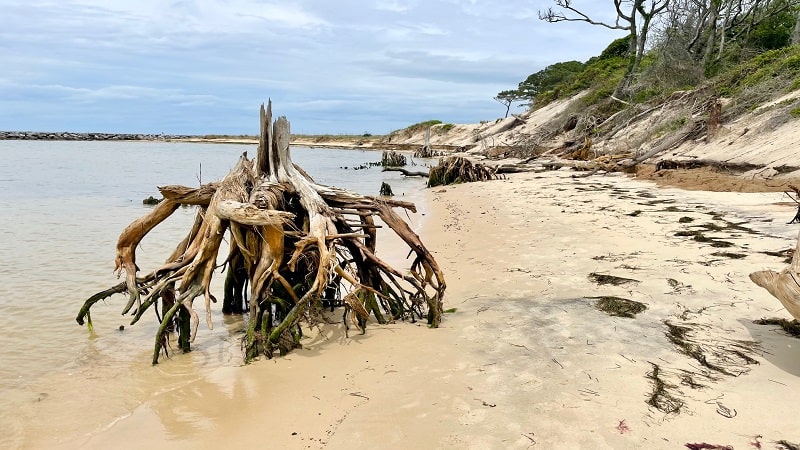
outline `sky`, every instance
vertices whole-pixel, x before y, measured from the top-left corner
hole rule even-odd
[[[492,99],[499,91],[516,88],[527,76],[559,61],[584,61],[600,52],[613,40],[626,34],[581,22],[547,23],[538,19],[538,11],[554,6],[553,0],[283,0],[36,0],[18,1],[0,0],[0,130],[189,134],[258,134],[258,106],[272,98],[274,114],[288,116],[295,134],[383,134],[422,121],[437,119],[447,123],[475,123],[504,116],[505,107]],[[613,22],[614,10],[612,1],[576,0],[572,4],[598,19]]]

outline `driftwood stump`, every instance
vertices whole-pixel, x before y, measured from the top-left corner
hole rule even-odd
[[[368,196],[316,184],[309,175],[293,164],[289,153],[290,125],[284,116],[272,121],[271,103],[261,107],[261,132],[256,160],[250,161],[245,152],[224,180],[194,188],[179,186],[158,187],[164,198],[151,212],[128,226],[119,237],[116,253],[116,272],[125,272],[126,281],[86,299],[75,321],[91,326],[91,305],[116,293],[130,294],[122,314],[132,313],[132,325],[152,308],[159,323],[154,345],[152,364],[156,364],[162,351],[166,352],[171,330],[177,328],[179,348],[189,352],[200,322],[193,302],[199,297],[204,298],[206,323],[211,328],[211,303],[216,301],[209,288],[224,236],[230,244],[224,265],[227,272],[222,312],[237,313],[244,309],[249,315],[244,345],[246,362],[260,355],[271,357],[278,351],[282,354],[300,346],[301,323],[315,324],[321,320],[321,298],[328,292],[342,292],[346,310],[355,313],[354,323],[362,328],[371,314],[380,324],[389,320],[426,318],[431,328],[440,325],[446,283],[438,265],[419,237],[392,208],[398,207],[416,211],[412,203]],[[145,235],[182,205],[198,206],[195,223],[162,266],[140,277],[134,250]],[[400,272],[375,255],[378,218],[409,246],[414,257],[410,271]]]
[[[427,187],[479,181],[489,181],[503,178],[503,176],[497,173],[497,169],[478,163],[473,163],[468,159],[461,157],[449,157],[440,159],[438,165],[431,168],[429,172]]]
[[[755,284],[765,289],[773,296],[780,301],[785,308],[796,320],[800,320],[800,236],[799,234],[796,246],[790,265],[780,272],[776,272],[771,270],[761,271],[751,273],[749,277]]]

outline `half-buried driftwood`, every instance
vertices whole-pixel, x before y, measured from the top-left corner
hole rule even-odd
[[[301,325],[323,322],[321,300],[339,292],[345,307],[345,327],[350,310],[351,319],[362,331],[370,314],[381,324],[393,319],[426,319],[432,328],[440,325],[446,282],[436,261],[407,223],[392,208],[398,207],[416,211],[412,203],[360,195],[346,190],[316,184],[303,170],[293,164],[289,153],[290,125],[284,116],[272,122],[271,104],[261,108],[261,133],[256,160],[250,161],[245,153],[224,180],[194,188],[170,185],[159,188],[164,198],[151,212],[128,226],[119,237],[116,252],[116,271],[125,273],[125,281],[87,299],[76,317],[77,323],[91,325],[90,309],[95,303],[117,293],[129,293],[123,314],[132,314],[132,325],[148,310],[154,310],[159,325],[155,338],[152,362],[156,364],[162,351],[166,352],[173,328],[177,330],[179,349],[189,351],[200,323],[194,300],[203,297],[207,326],[212,327],[210,309],[215,299],[209,288],[223,240],[229,242],[225,265],[226,274],[223,313],[249,312],[248,325],[243,347],[248,361],[260,355],[271,357],[278,351],[282,354],[300,346]],[[145,235],[172,214],[181,205],[198,205],[195,223],[162,266],[142,276],[136,264],[136,248]],[[378,218],[410,247],[413,258],[409,270],[397,270],[375,254]]]
[[[800,320],[800,235],[798,235],[798,241],[790,265],[779,273],[771,270],[754,272],[748,276],[754,283],[763,288],[780,301],[785,308],[796,320]]]

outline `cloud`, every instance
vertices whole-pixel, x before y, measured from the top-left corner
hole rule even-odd
[[[503,2],[432,0],[427,2],[390,0],[293,1],[255,0],[33,0],[26,2],[0,0],[0,58],[4,65],[0,82],[0,129],[66,129],[190,133],[253,133],[254,114],[261,102],[273,97],[276,110],[309,132],[332,133],[347,131],[380,133],[432,118],[448,121],[477,121],[505,113],[491,98],[501,90],[512,88],[529,74],[557,61],[589,59],[621,34],[586,24],[547,24],[537,20],[535,12],[552,4],[547,1],[508,0]],[[614,9],[589,2],[592,14]]]
[[[387,11],[395,13],[403,13],[410,10],[414,6],[416,2],[411,2],[407,1],[402,3],[396,0],[390,1],[377,1],[373,3],[373,8],[379,11]]]

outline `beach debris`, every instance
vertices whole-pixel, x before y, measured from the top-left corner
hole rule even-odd
[[[728,252],[715,252],[710,255],[713,256],[731,259],[742,259],[746,257],[747,255],[742,253]]]
[[[703,389],[709,386],[696,382],[694,379],[695,374],[691,372],[685,370],[681,370],[682,374],[679,377],[681,381],[681,385],[687,386],[693,389]]]
[[[724,417],[729,418],[733,418],[737,416],[737,411],[734,409],[729,408],[722,404],[722,403],[718,401],[716,402],[717,406],[716,412]]]
[[[723,248],[732,247],[735,245],[729,242],[707,237],[701,231],[697,230],[684,230],[676,233],[675,232],[675,236],[680,237],[692,237],[695,241],[703,243],[707,243],[711,245],[711,247],[718,248]]]
[[[775,442],[775,444],[779,446],[782,450],[800,450],[800,444],[794,444],[789,442],[785,440],[780,440]]]
[[[785,264],[791,264],[793,256],[795,250],[792,248],[788,248],[783,250],[777,251],[764,251],[760,253],[770,256],[779,257],[777,258],[782,258]]]
[[[747,365],[759,364],[759,362],[751,356],[759,347],[759,343],[751,341],[733,340],[725,338],[713,338],[707,335],[697,339],[695,330],[702,325],[686,323],[678,325],[666,320],[665,324],[667,328],[666,335],[669,341],[677,348],[679,352],[694,359],[702,366],[714,373],[730,376],[738,376],[749,372]],[[706,378],[713,379],[710,374],[704,374]]]
[[[122,231],[116,246],[116,270],[119,276],[124,272],[126,280],[85,300],[75,320],[92,328],[90,310],[94,304],[114,294],[126,292],[130,295],[122,313],[132,315],[131,325],[137,322],[148,309],[154,310],[158,321],[152,363],[157,364],[161,353],[167,351],[173,328],[177,330],[178,347],[186,353],[197,334],[199,317],[193,301],[200,296],[204,300],[206,322],[211,329],[211,303],[218,301],[209,288],[223,240],[231,243],[223,265],[226,271],[223,313],[250,313],[242,345],[247,362],[261,356],[281,355],[301,346],[302,324],[313,325],[325,322],[322,312],[322,299],[340,295],[362,330],[371,314],[379,324],[395,319],[424,320],[433,328],[441,322],[446,283],[438,264],[417,235],[393,208],[416,210],[413,203],[368,196],[318,184],[291,160],[289,148],[290,126],[285,116],[273,121],[271,100],[260,112],[261,131],[256,160],[249,160],[245,152],[231,171],[220,181],[204,184],[196,188],[175,185],[158,187],[165,199]],[[163,265],[140,276],[135,250],[146,235],[182,205],[198,206],[194,224]],[[376,255],[378,218],[410,248],[411,264],[401,272]]]
[[[620,420],[616,428],[619,432],[621,434],[631,431],[630,427],[626,424],[625,420],[623,419],[624,420]]]
[[[611,296],[602,296],[598,297],[588,297],[588,298],[597,300],[594,304],[595,308],[612,316],[629,318],[633,318],[638,314],[646,310],[647,308],[646,304],[636,301],[619,297]]]
[[[148,197],[144,199],[143,199],[142,203],[145,205],[156,205],[161,202],[164,199],[162,198],[159,199],[155,198],[152,195]]]
[[[430,173],[423,171],[413,171],[400,167],[384,167],[382,171],[393,171],[402,173],[405,177],[428,177]]]
[[[662,377],[660,365],[650,362],[652,370],[646,374],[646,377],[653,382],[653,389],[646,402],[649,405],[666,414],[679,414],[684,406],[684,402],[671,394],[668,390],[676,387],[668,382]]]
[[[461,157],[448,157],[440,159],[438,165],[431,168],[429,174],[428,187],[479,181],[485,181],[501,179],[502,175],[498,174],[494,168],[478,163],[473,163],[468,159]]]
[[[384,196],[390,197],[394,195],[391,187],[388,183],[384,182],[382,182],[379,193],[379,195]]]
[[[687,285],[676,280],[671,278],[666,279],[668,285],[673,291],[672,293],[694,292],[691,285]]]
[[[489,403],[483,400],[476,398],[474,399],[480,402],[481,402],[482,406],[489,407],[493,408],[496,407],[496,404]]]
[[[604,255],[593,256],[591,259],[598,261],[618,262],[623,261],[627,261],[643,254],[637,251],[636,252],[615,254],[611,253]]]
[[[707,325],[687,322],[676,324],[666,320],[666,336],[679,352],[699,363],[701,367],[691,366],[694,371],[679,369],[675,372],[668,372],[651,362],[653,370],[646,375],[653,383],[653,391],[647,403],[665,413],[674,414],[680,413],[685,403],[679,398],[685,393],[668,380],[674,379],[682,386],[687,386],[692,389],[703,389],[708,387],[703,381],[713,382],[719,380],[721,376],[737,377],[750,371],[749,365],[760,364],[753,356],[760,348],[757,342],[732,339],[725,337],[726,331],[722,330],[714,335],[715,328]],[[721,415],[731,418],[736,416],[737,412],[719,403],[716,411]],[[718,402],[719,398],[706,403],[713,404]]]
[[[526,433],[522,433],[520,434],[531,442],[530,446],[536,445],[537,442],[536,442],[534,438],[535,434],[533,432],[530,432]]]
[[[394,151],[382,151],[381,165],[384,167],[401,167],[406,165],[406,159],[404,155],[398,152]]]
[[[418,148],[412,155],[416,158],[431,158],[443,156],[445,155],[445,152],[435,151],[430,143],[431,127],[427,127],[425,133],[424,141],[423,145]]]
[[[627,278],[593,272],[588,275],[589,279],[599,285],[611,285],[618,286],[633,283],[639,284],[641,282],[638,280]]]
[[[761,319],[752,321],[754,324],[765,325],[777,325],[781,327],[786,333],[792,336],[800,338],[800,321],[796,320],[789,320],[778,318],[773,318],[769,319]]]
[[[755,284],[765,289],[773,296],[778,299],[787,311],[796,319],[800,320],[800,235],[799,233],[795,250],[792,257],[791,264],[779,273],[771,270],[761,271],[751,273],[749,277]]]
[[[688,443],[684,445],[691,450],[734,450],[733,446],[727,445],[719,445],[711,444],[703,442],[704,443]]]

